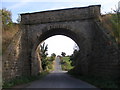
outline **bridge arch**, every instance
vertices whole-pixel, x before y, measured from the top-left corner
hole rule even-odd
[[[41,35],[40,35],[40,37],[37,38],[39,39],[39,42],[37,42],[35,46],[38,46],[40,42],[41,43],[43,41],[52,36],[55,36],[55,35],[63,35],[66,36],[72,39],[72,40],[75,41],[75,42],[80,47],[80,43],[82,43],[82,41],[80,42],[80,39],[79,38],[83,39],[85,37],[82,35],[80,36],[77,35],[76,33],[70,30],[64,28],[54,28],[54,29],[50,29],[50,30],[48,30]],[[84,41],[83,42],[84,42]],[[81,45],[82,45],[82,44]]]
[[[87,52],[88,51],[91,51],[86,49],[89,49],[87,48],[90,47],[90,44],[86,45],[83,45],[83,43],[86,44],[84,42],[86,41],[87,43],[87,37],[83,34],[80,33],[79,35],[72,30],[63,28],[52,28],[52,26],[50,30],[47,30],[44,32],[39,36],[38,37],[36,32],[37,39],[33,45],[31,52],[31,58],[32,56],[31,61],[32,65],[31,66],[31,74],[33,75],[38,73],[36,72],[35,71],[34,65],[35,67],[34,63],[36,56],[37,55],[38,55],[37,60],[39,58],[40,60],[39,56],[40,57],[37,53],[39,53],[37,51],[39,44],[48,38],[55,35],[62,35],[66,36],[70,38],[74,41],[76,42],[76,44],[80,47],[78,48],[82,48],[80,50],[81,56],[83,52],[85,57],[87,53],[88,54],[90,52]],[[85,70],[85,69],[89,68],[87,67],[88,65],[86,64],[88,63],[84,64],[84,69],[86,72],[88,70]],[[78,62],[81,62],[79,61],[78,60],[77,65],[81,64],[79,63]],[[84,62],[86,62],[87,62],[87,60],[85,61],[85,60],[84,58]],[[82,60],[80,58],[79,58],[79,60]],[[86,50],[86,53],[85,54],[85,50]]]

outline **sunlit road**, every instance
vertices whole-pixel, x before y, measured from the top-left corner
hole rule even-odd
[[[60,59],[58,58],[56,58],[55,63],[55,70],[48,75],[42,79],[37,81],[35,81],[29,84],[30,85],[25,88],[95,88],[95,87],[87,83],[72,77],[70,75],[66,74],[66,72],[61,70]]]
[[[62,70],[60,62],[60,60],[57,56],[55,62],[54,67],[54,71],[52,72],[61,72]]]

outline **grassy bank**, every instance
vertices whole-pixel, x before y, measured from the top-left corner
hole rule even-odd
[[[26,84],[33,81],[38,80],[42,78],[48,74],[50,72],[43,72],[41,73],[37,76],[25,76],[14,79],[6,83],[4,83],[3,88],[12,88],[14,86],[25,84]]]
[[[14,36],[19,30],[19,25],[18,24],[14,24],[11,26],[5,28],[7,29],[3,29],[2,32],[2,52],[3,54],[11,42]]]
[[[62,70],[67,71],[71,70],[73,67],[71,64],[70,57],[62,57],[61,60],[61,64]]]
[[[120,17],[120,13],[112,13],[114,14],[111,13],[103,15],[101,19],[101,23],[106,29],[106,31],[107,29],[112,37],[113,42],[114,40],[120,47],[120,38],[119,40],[120,36],[120,28],[119,30],[120,26],[120,22],[119,17]]]
[[[108,79],[107,78],[103,78],[92,76],[85,76],[77,75],[69,72],[67,73],[78,79],[82,80],[91,84],[97,87],[103,89],[101,90],[108,88],[112,88],[110,89],[115,88],[116,88],[120,89],[119,85],[118,87],[118,82],[120,81]]]

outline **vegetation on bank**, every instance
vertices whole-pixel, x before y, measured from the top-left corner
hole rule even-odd
[[[114,13],[109,13],[102,16],[101,20],[103,25],[110,33],[113,37],[113,39],[120,47],[120,8],[112,11],[114,11]]]
[[[46,70],[49,72],[54,70],[54,62],[56,55],[55,53],[52,53],[51,56],[47,57],[47,60],[48,64],[46,66]]]
[[[48,71],[49,72],[54,70],[54,59],[51,58],[53,57],[47,57],[47,63],[48,63],[46,67],[46,71]]]
[[[73,67],[72,64],[71,66],[72,60],[71,62],[70,57],[66,56],[64,57],[63,57],[59,60],[61,60],[61,66],[63,71],[68,71],[74,68]]]
[[[119,81],[105,78],[98,77],[92,76],[87,75],[89,76],[79,75],[77,75],[71,72],[68,72],[68,74],[69,74],[76,78],[87,82],[97,87],[102,89],[109,88],[120,88],[118,84],[119,83],[120,83]]]
[[[40,48],[39,53],[41,58],[42,66],[43,71],[52,71],[53,69],[53,65],[56,55],[55,53],[52,53],[50,57],[47,57],[48,53],[47,54],[48,49],[48,45],[45,45],[45,41],[42,45],[41,43],[39,50]]]
[[[19,23],[13,23],[12,21],[12,17],[11,19],[12,15],[11,11],[8,10],[4,8],[4,9],[1,10],[0,8],[0,13],[2,13],[2,16],[0,14],[0,17],[2,17],[2,49],[2,53],[3,55],[5,51],[11,42],[14,36],[19,30]]]
[[[5,88],[11,88],[18,85],[26,84],[31,82],[42,78],[48,74],[50,72],[44,71],[46,72],[43,72],[39,74],[36,76],[24,76],[16,78],[8,82],[4,83],[2,87]]]

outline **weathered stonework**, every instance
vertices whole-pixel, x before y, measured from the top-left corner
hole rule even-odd
[[[37,54],[37,49],[40,43],[46,39],[52,36],[57,35],[64,35],[69,37],[75,41],[78,45],[80,48],[80,52],[79,57],[76,61],[76,65],[73,71],[78,74],[89,75],[99,76],[103,77],[107,77],[118,78],[120,74],[120,68],[118,64],[120,62],[118,58],[118,51],[116,43],[114,43],[111,39],[110,35],[107,34],[100,24],[100,17],[101,19],[100,10],[100,5],[94,5],[96,6],[92,6],[80,8],[65,9],[61,10],[57,10],[41,12],[31,13],[21,14],[21,20],[22,18],[21,25],[21,34],[18,35],[18,38],[15,38],[15,44],[12,44],[8,50],[7,55],[5,55],[5,59],[3,59],[3,79],[5,80],[9,80],[16,77],[17,76],[32,75],[36,75],[40,72],[42,71],[41,65],[41,61],[38,52]],[[15,69],[18,68],[18,71],[13,70],[13,66]],[[16,61],[17,63],[18,64],[14,65],[13,65]],[[10,49],[14,49],[11,52]]]

